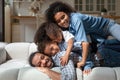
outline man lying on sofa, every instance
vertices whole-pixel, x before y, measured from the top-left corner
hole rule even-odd
[[[29,62],[31,66],[36,67],[37,67],[37,69],[43,72],[49,76],[52,80],[76,80],[76,74],[74,65],[72,60],[70,58],[67,65],[63,66],[59,66],[61,69],[61,74],[52,70],[49,69],[55,66],[54,65],[53,62],[51,58],[45,55],[38,52],[35,52],[31,54],[29,58]],[[60,62],[59,60],[58,63]]]

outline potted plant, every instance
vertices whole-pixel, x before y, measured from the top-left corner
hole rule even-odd
[[[101,11],[101,15],[107,15],[107,9],[106,8],[102,8]]]

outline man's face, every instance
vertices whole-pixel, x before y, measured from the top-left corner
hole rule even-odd
[[[40,53],[36,53],[34,57],[33,56],[32,64],[36,66],[34,67],[44,67],[51,68],[53,66],[53,62],[52,62],[51,58],[45,55]]]
[[[49,56],[53,56],[60,51],[58,44],[55,42],[51,42],[51,43],[46,45],[44,52],[45,54]]]

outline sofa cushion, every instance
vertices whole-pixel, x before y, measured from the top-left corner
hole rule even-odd
[[[113,68],[107,67],[96,67],[94,68],[93,68],[91,73],[86,77],[85,76],[84,80],[118,80],[116,78],[116,74]],[[119,67],[119,69],[120,69],[120,68]]]
[[[37,45],[35,43],[31,43],[29,49],[29,55],[34,52],[37,51]]]
[[[83,80],[82,70],[78,68],[76,68],[77,78],[77,80]]]
[[[120,67],[116,67],[112,68],[114,69],[116,76],[116,80],[120,80]]]
[[[50,78],[45,74],[41,72],[35,68],[31,67],[28,67],[20,69],[18,76],[18,79],[16,80],[50,80]]]
[[[0,42],[0,64],[6,61],[6,56],[5,47],[7,44],[8,43]]]
[[[14,69],[18,68],[27,67],[29,66],[27,60],[15,59],[11,59],[13,60],[8,60],[8,61],[0,65],[0,72],[3,72],[7,70]]]
[[[51,80],[47,75],[42,72],[41,72],[35,68],[33,67],[24,67],[26,68],[21,68],[19,72],[18,79],[19,80]],[[82,77],[82,71],[80,69],[76,68],[77,76],[77,80],[83,80]],[[52,70],[57,72],[61,73],[60,68],[59,67],[55,67],[53,68],[52,69]],[[34,75],[34,76],[33,77],[33,75]]]
[[[14,69],[5,70],[4,72],[0,72],[0,80],[17,80],[19,69],[16,68]]]
[[[9,56],[13,59],[27,59],[27,58],[29,54],[29,48],[31,43],[26,43],[28,42],[24,43],[26,42],[22,43],[23,42],[19,43],[21,42],[17,43],[11,43],[7,45],[6,46],[5,48]]]

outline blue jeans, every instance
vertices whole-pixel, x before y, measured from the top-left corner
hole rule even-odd
[[[105,48],[114,50],[120,52],[120,41],[119,41],[115,39],[110,39],[112,40],[105,40],[104,43],[103,43]]]
[[[115,44],[111,45],[107,44],[103,44],[98,47],[98,52],[101,54],[104,59],[104,66],[111,67],[120,67],[120,45]]]
[[[108,25],[109,27],[109,34],[116,38],[116,39],[120,41],[120,25],[115,22],[114,22],[112,19]]]

